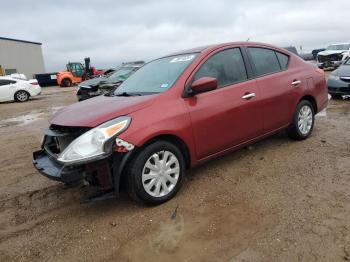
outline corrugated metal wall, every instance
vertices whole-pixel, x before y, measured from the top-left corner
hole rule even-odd
[[[17,73],[21,73],[25,74],[28,78],[32,78],[34,74],[41,73],[45,73],[45,69],[42,51],[40,44],[21,42],[20,41],[0,39],[0,65],[4,71],[11,71],[11,69],[16,69]]]

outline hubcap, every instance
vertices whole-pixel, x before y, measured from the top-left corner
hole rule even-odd
[[[25,101],[27,98],[27,94],[24,92],[21,92],[17,93],[17,99],[20,101]]]
[[[161,197],[166,195],[170,193],[175,187],[178,181],[180,172],[180,166],[178,158],[170,151],[161,151],[153,154],[146,162],[142,172],[142,183],[145,190],[148,194],[154,197]]]
[[[303,135],[307,135],[310,131],[312,127],[313,119],[312,109],[309,106],[305,105],[300,109],[298,117],[298,126],[299,130]]]

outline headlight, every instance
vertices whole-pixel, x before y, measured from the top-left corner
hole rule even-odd
[[[111,143],[115,137],[127,129],[131,121],[131,117],[119,117],[90,130],[77,138],[67,146],[67,147],[59,156],[57,160],[66,163],[74,163],[79,161],[92,159],[99,156],[110,153],[112,149]]]
[[[330,74],[329,77],[329,79],[338,80],[340,80],[340,77],[332,74]]]

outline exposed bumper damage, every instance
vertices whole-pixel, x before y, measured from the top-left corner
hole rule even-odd
[[[33,153],[33,163],[35,168],[43,175],[53,180],[62,182],[68,185],[81,185],[84,180],[86,182],[91,186],[97,187],[100,198],[102,193],[110,194],[112,191],[114,196],[118,196],[120,187],[120,177],[127,161],[131,155],[134,146],[120,139],[116,139],[116,143],[114,145],[114,152],[108,155],[102,156],[96,159],[69,165],[63,163],[57,160],[59,153],[63,151],[69,144],[69,143],[86,130],[77,128],[71,128],[57,127],[58,126],[45,130],[45,135],[42,144],[42,149]]]
[[[96,96],[103,95],[108,95],[116,89],[121,83],[116,83],[112,84],[100,84],[88,86],[79,86],[79,88],[77,92],[77,95],[78,101],[82,101]]]
[[[341,54],[333,54],[329,55],[318,55],[317,58],[317,63],[318,67],[323,68],[333,67],[337,67],[341,65],[342,63],[343,55]]]

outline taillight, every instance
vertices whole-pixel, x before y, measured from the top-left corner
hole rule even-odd
[[[31,82],[31,85],[38,85],[38,82]]]

